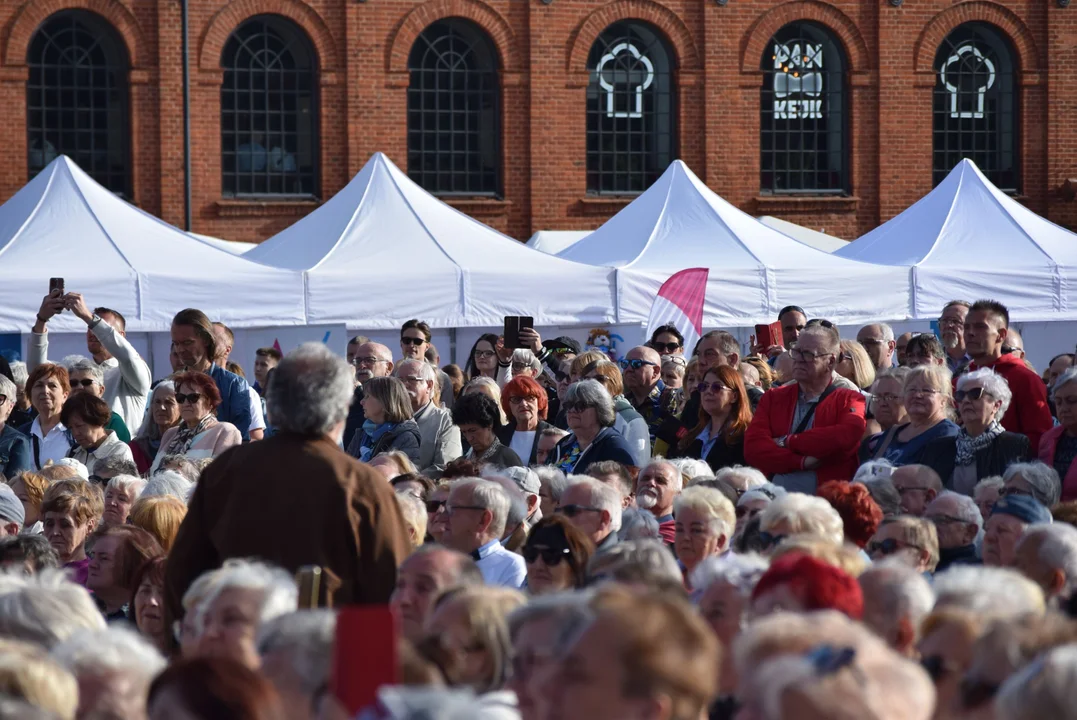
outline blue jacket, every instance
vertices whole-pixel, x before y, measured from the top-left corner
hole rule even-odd
[[[31,444],[28,436],[12,427],[6,425],[0,433],[0,470],[6,478],[10,478],[19,473],[31,470]]]
[[[239,430],[244,442],[250,442],[249,430],[252,420],[251,416],[249,386],[245,379],[213,364],[210,368],[208,373],[216,383],[222,399],[216,415],[219,421],[231,423]]]
[[[611,427],[607,427],[600,431],[587,449],[580,456],[572,470],[573,474],[585,474],[590,465],[601,461],[612,460],[626,466],[634,466],[636,460],[632,448],[621,434]],[[548,456],[547,464],[555,465],[560,463],[562,456],[575,442],[575,436],[570,433],[554,449]]]

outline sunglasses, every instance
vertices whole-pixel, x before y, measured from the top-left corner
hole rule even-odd
[[[776,547],[782,543],[786,539],[787,535],[780,535],[772,534],[763,530],[758,536],[761,548],[765,550],[772,547]]]
[[[565,560],[571,551],[567,548],[558,549],[552,548],[540,548],[533,546],[525,546],[521,552],[527,564],[533,564],[540,556],[546,566],[558,566],[564,558]]]
[[[601,512],[600,508],[589,506],[585,506],[574,504],[570,504],[559,507],[557,511],[558,512],[569,518],[573,518],[583,512],[587,512],[591,511],[596,512]]]
[[[176,402],[181,405],[186,403],[195,404],[203,397],[201,393],[191,393],[187,394],[177,393],[175,395]]]
[[[698,386],[698,390],[701,394],[708,391],[717,394],[724,390],[729,390],[730,388],[722,383],[718,382],[714,382],[710,383],[700,383]]]
[[[583,412],[588,409],[589,406],[583,403],[571,402],[563,402],[562,405],[566,412]]]
[[[666,343],[654,342],[656,343],[652,343],[652,348],[661,354],[662,352],[672,353],[681,347],[681,344],[676,342]]]
[[[646,366],[656,366],[655,363],[640,359],[623,359],[618,362],[623,370],[631,369],[638,370]]]
[[[884,555],[890,555],[901,549],[908,548],[921,549],[916,546],[905,543],[893,538],[888,538],[879,542],[869,542],[865,550],[871,555],[878,553]]]
[[[983,396],[985,391],[983,387],[977,387],[966,390],[958,390],[954,392],[954,397],[957,402],[960,402],[967,398],[971,400],[978,400]]]
[[[401,337],[401,344],[404,345],[420,346],[426,343],[426,340],[422,338],[406,337]]]
[[[72,387],[80,386],[85,388],[89,388],[95,384],[95,380],[88,378],[80,380],[71,380],[70,383]]]
[[[446,504],[446,500],[427,500],[425,503],[427,513],[431,514],[435,514],[441,511]]]

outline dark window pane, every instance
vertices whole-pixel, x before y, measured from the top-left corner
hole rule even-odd
[[[121,39],[112,27],[100,17],[86,11],[70,10],[53,14],[39,27],[31,41],[28,53],[29,79],[27,86],[28,167],[31,178],[59,155],[66,154],[100,184],[121,196],[130,197],[129,146],[128,59]]]
[[[933,105],[933,182],[936,186],[964,158],[972,159],[995,185],[1006,192],[1015,193],[1019,191],[1017,108],[1013,56],[1009,42],[996,28],[983,23],[967,23],[954,29],[938,49],[935,60],[936,82]]]
[[[599,37],[590,51],[588,65],[591,77],[586,99],[587,188],[590,194],[637,194],[643,192],[672,163],[676,150],[676,101],[671,54],[665,42],[651,25],[633,21],[621,21],[609,26]]]
[[[226,43],[222,58],[224,77],[221,91],[222,173],[222,191],[225,196],[256,195],[315,196],[318,190],[318,168],[317,65],[312,45],[302,31],[292,22],[278,16],[262,15],[250,19],[237,28]]]

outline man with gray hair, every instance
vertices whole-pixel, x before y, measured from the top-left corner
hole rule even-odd
[[[364,398],[363,383],[375,377],[386,377],[392,374],[394,367],[392,351],[384,344],[367,341],[359,345],[351,361],[353,369],[353,396],[342,439],[343,447],[348,447],[355,432],[360,429],[365,421],[365,414],[361,402]],[[347,351],[351,354],[351,346]]]
[[[921,622],[931,612],[935,598],[930,585],[921,573],[893,560],[873,564],[859,576],[858,581],[862,591],[864,602],[863,622],[897,652],[907,657],[915,657]]]
[[[32,469],[32,455],[30,438],[24,433],[16,430],[16,426],[8,422],[15,406],[16,388],[14,382],[5,376],[0,374],[0,473],[7,477],[13,477],[19,473]]]
[[[441,593],[454,588],[484,585],[484,580],[481,571],[469,555],[435,544],[429,544],[420,547],[405,560],[398,572],[397,583],[390,600],[390,608],[400,624],[402,636],[413,642],[419,642],[423,637],[426,618],[431,614]]]
[[[437,379],[433,368],[424,360],[409,358],[399,362],[393,374],[403,381],[411,400],[414,420],[418,426],[421,438],[417,468],[421,473],[430,477],[439,477],[446,464],[463,455],[459,428],[453,424],[451,412],[434,404],[432,400]]]
[[[1041,587],[1049,603],[1053,599],[1064,602],[1069,601],[1077,584],[1077,528],[1064,523],[1030,525],[1018,541],[1015,549],[1014,568]]]
[[[771,477],[774,483],[791,491],[814,494],[817,485],[830,480],[847,480],[853,476],[858,466],[858,450],[866,425],[864,396],[858,391],[840,387],[835,379],[840,350],[838,333],[834,328],[820,323],[804,328],[791,351],[794,383],[769,391],[764,395],[744,437],[744,451],[747,462]]]
[[[969,564],[976,565],[981,563],[975,543],[983,528],[983,519],[979,509],[971,497],[950,491],[944,491],[928,504],[924,512],[924,517],[935,524],[938,536],[940,559],[935,571],[940,573],[955,564]]]
[[[877,372],[893,367],[896,344],[893,329],[888,324],[882,323],[865,325],[858,331],[856,339],[864,347],[872,361]]]
[[[150,684],[156,675],[166,667],[166,661],[159,651],[133,629],[115,625],[102,630],[77,632],[52,650],[51,656],[75,675],[79,688],[78,718],[100,717],[131,718],[143,717]]]
[[[604,551],[616,544],[622,523],[622,500],[618,492],[612,486],[586,476],[569,476],[569,485],[562,494],[556,511],[563,515],[594,542],[598,552]]]
[[[515,588],[521,588],[526,578],[526,566],[522,557],[506,550],[501,543],[510,509],[510,498],[504,489],[495,482],[476,478],[464,478],[453,483],[445,508],[448,522],[444,541],[447,546],[471,556],[478,565],[486,584]]]
[[[329,684],[336,627],[336,614],[330,610],[301,610],[276,617],[258,628],[256,645],[261,661],[261,672],[273,685],[280,694],[286,717],[296,720],[311,720],[319,694]]]
[[[352,391],[352,372],[346,362],[320,343],[306,343],[283,358],[267,391],[267,409],[278,432],[267,440],[234,447],[219,455],[198,481],[169,557],[165,583],[166,609],[173,620],[183,616],[182,595],[198,576],[229,558],[258,557],[294,573],[302,566],[315,565],[334,573],[341,582],[334,601],[337,605],[387,602],[395,584],[396,569],[408,550],[408,535],[391,487],[376,471],[348,456],[339,445]]]
[[[683,478],[678,468],[667,460],[657,460],[652,462],[639,473],[636,489],[636,503],[639,508],[650,511],[658,520],[661,536],[665,542],[672,544],[675,538],[675,522],[673,516],[673,506],[675,498],[682,490]]]

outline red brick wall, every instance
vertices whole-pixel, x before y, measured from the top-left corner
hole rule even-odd
[[[970,20],[990,21],[1007,34],[1018,54],[1022,185],[1027,204],[1060,224],[1077,227],[1077,202],[1072,197],[1077,181],[1077,7],[1059,8],[1055,0],[986,1],[908,0],[895,9],[888,0],[791,1],[733,0],[723,7],[713,0],[554,0],[548,5],[539,0],[190,0],[192,153],[194,231],[230,239],[263,240],[313,208],[311,203],[253,203],[221,199],[220,148],[220,54],[231,30],[251,15],[270,12],[291,18],[309,35],[320,60],[321,187],[324,198],[339,190],[376,150],[405,167],[406,61],[412,42],[431,21],[452,16],[468,18],[490,33],[502,61],[504,200],[453,200],[454,205],[514,237],[525,239],[535,230],[596,228],[626,201],[588,198],[585,185],[584,126],[587,53],[600,32],[615,20],[634,18],[654,23],[667,37],[677,61],[679,155],[719,194],[750,213],[775,215],[846,238],[853,238],[903,210],[931,188],[931,121],[932,63],[937,45],[954,26]],[[7,141],[0,146],[0,199],[6,199],[27,181],[25,114],[26,51],[35,28],[52,13],[65,8],[87,8],[109,20],[124,39],[131,59],[132,159],[136,204],[177,225],[184,223],[180,3],[125,0],[10,0],[0,6],[0,98]],[[798,18],[826,24],[841,40],[848,59],[851,198],[766,198],[759,194],[759,58],[773,31]]]

